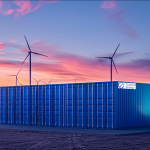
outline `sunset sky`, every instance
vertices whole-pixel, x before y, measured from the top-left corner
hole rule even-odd
[[[76,82],[97,82],[110,81],[110,59],[98,59],[94,57],[108,56],[112,56],[118,45],[120,42],[120,45],[114,58],[114,60],[118,71],[118,75],[113,66],[113,81],[139,82],[144,83],[150,83],[150,1],[66,1],[60,0],[46,1],[42,0],[36,1],[32,1],[28,0],[24,1],[0,1],[0,75],[0,86],[14,86],[16,81],[14,76],[7,76],[9,75],[16,75],[20,68],[23,67],[18,76],[19,82],[25,85],[29,85],[29,58],[25,61],[24,65],[20,65],[28,54],[28,48],[24,36],[26,36],[32,51],[47,55],[48,57],[41,56],[32,54],[32,77],[38,80],[44,78],[43,81],[47,83],[53,78],[51,84],[60,83],[74,83],[76,77]],[[36,80],[32,79],[32,85],[36,84]],[[43,82],[39,82],[39,84],[44,84]]]

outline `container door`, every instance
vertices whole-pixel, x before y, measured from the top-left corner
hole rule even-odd
[[[15,95],[15,88],[13,87],[8,87],[8,124],[14,124],[14,116],[15,118],[14,113],[14,109]]]
[[[0,119],[1,123],[2,124],[7,124],[8,116],[7,114],[8,110],[7,97],[7,88],[5,87],[1,87],[1,91],[0,89],[1,93],[1,121]]]
[[[53,112],[52,117],[52,122],[54,126],[62,126],[62,122],[64,126],[64,118],[65,120],[64,115],[64,110],[63,106],[62,101],[64,101],[64,97],[63,92],[64,88],[63,85],[54,85],[53,88],[54,88],[53,93],[54,97],[53,95],[52,110],[52,114]]]
[[[75,90],[75,84],[66,84],[68,85],[64,85],[64,90],[65,90],[64,92],[66,96],[63,98],[65,98],[63,107],[64,107],[66,113],[64,113],[65,117],[65,126],[67,127],[71,127],[75,126],[75,118],[74,120],[75,116],[75,98],[74,96],[75,92],[74,94]]]
[[[105,88],[106,92],[106,96],[105,103],[106,101],[105,105],[106,103],[105,107],[106,111],[105,116],[106,120],[105,118],[106,128],[112,128],[113,130],[115,123],[115,113],[116,115],[115,110],[116,100],[116,96],[115,92],[116,86],[115,87],[116,83],[114,82],[109,82],[111,83],[106,83],[106,87]]]
[[[52,87],[54,86],[50,85],[45,85],[45,86],[44,90],[45,88],[44,92],[45,94],[44,99],[45,103],[44,101],[45,106],[44,104],[45,110],[45,112],[44,119],[45,117],[44,121],[45,119],[44,125],[47,126],[51,126],[52,124],[52,108],[51,110],[52,106],[51,107],[52,103],[51,105],[52,101]]]
[[[44,95],[43,90],[43,86],[39,85],[37,87],[37,125],[38,125],[42,126],[43,124],[43,93]]]
[[[22,104],[23,102],[22,113],[22,120],[24,125],[28,125],[28,120],[29,112],[28,108],[29,110],[28,105],[29,107],[29,87],[28,86],[24,86],[23,89],[23,100]]]
[[[15,116],[16,119],[15,124],[21,124],[21,109],[22,95],[22,87],[17,86],[16,89],[16,103]]]
[[[95,126],[95,106],[94,108],[95,104],[95,84],[93,83],[88,83],[87,85],[86,83],[87,95],[87,112],[86,110],[87,114],[87,118],[86,116],[87,120],[87,127],[90,128],[94,128]]]
[[[75,113],[76,111],[75,118],[75,123],[76,127],[82,127],[82,128],[86,126],[87,122],[86,118],[87,114],[86,113],[86,99],[85,97],[86,93],[85,95],[86,88],[85,84],[76,84],[76,88],[75,91],[76,95],[75,102]]]
[[[106,84],[104,83],[96,83],[96,128],[105,128],[106,126],[106,120],[105,122],[106,118],[105,120],[106,116],[106,99],[105,95],[106,96],[105,92],[106,88],[105,90]]]
[[[37,99],[37,86],[31,86],[31,125],[36,125],[37,120],[36,119],[37,115],[36,117],[36,110],[37,112],[36,107],[37,103],[36,105]]]

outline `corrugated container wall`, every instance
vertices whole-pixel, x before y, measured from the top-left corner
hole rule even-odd
[[[136,83],[136,89],[119,89],[118,87],[117,94],[117,108],[116,110],[117,124],[116,128],[126,128],[131,127],[150,126],[150,84]]]
[[[122,89],[118,88],[118,82],[98,82],[96,83],[63,84],[47,85],[21,86],[13,87],[0,87],[0,124],[7,124],[28,125],[37,126],[35,125],[46,126],[55,126],[70,127],[93,128],[108,128],[115,129],[129,127],[147,126],[150,125],[150,111],[149,107],[150,101],[150,84],[144,84],[136,83],[136,89]]]

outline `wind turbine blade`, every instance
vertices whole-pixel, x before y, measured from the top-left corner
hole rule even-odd
[[[53,77],[48,84],[51,82],[54,77]]]
[[[112,58],[112,61],[116,70],[117,74],[118,74],[115,64]]]
[[[46,84],[48,84],[43,81],[42,82]]]
[[[27,40],[25,34],[24,36],[26,41],[29,49],[31,52],[30,47]]]
[[[15,75],[10,75],[6,74],[9,76],[17,76]]]
[[[117,55],[115,55],[115,57],[119,57],[123,55],[130,54],[134,53],[134,51],[129,52],[121,53]]]
[[[19,71],[16,76],[17,76],[23,67],[19,70]]]
[[[31,53],[43,56],[48,57],[48,56],[41,54],[34,52],[31,51]]]
[[[17,81],[20,85],[19,79],[17,77]]]
[[[45,78],[42,78],[42,79],[37,82],[39,82]]]
[[[120,42],[114,53],[112,57],[113,58],[120,44]]]
[[[10,43],[4,42],[1,44],[4,44],[8,47],[12,47],[21,49],[25,49],[25,47],[26,46],[17,44],[13,43]]]
[[[111,58],[109,57],[94,57],[97,58]]]
[[[23,86],[19,81],[18,79],[18,83],[22,85]]]
[[[35,78],[32,77],[32,78],[38,82]]]
[[[23,86],[20,82],[19,83]]]
[[[27,56],[21,65],[22,65],[30,54],[27,55]]]

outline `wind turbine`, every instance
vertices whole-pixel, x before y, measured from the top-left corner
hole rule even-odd
[[[30,83],[29,81],[31,87],[31,53],[43,56],[48,57],[48,56],[41,54],[31,51],[30,47],[27,40],[25,35],[24,35],[26,42],[28,46],[29,50],[27,57],[25,59],[22,64],[24,63],[28,56],[29,56],[29,73]]]
[[[39,82],[45,78],[40,79],[40,80],[36,80],[36,79],[32,77],[35,81],[37,81],[37,86]]]
[[[48,85],[52,80],[54,77],[48,82]],[[47,84],[46,82],[42,81],[43,83]]]
[[[111,73],[111,83],[112,81],[112,61],[113,63],[117,73],[118,74],[115,64],[113,60],[113,58],[120,44],[120,42],[114,53],[112,56],[113,57],[94,57],[97,58],[107,58],[111,59],[111,69],[110,67]]]
[[[43,81],[41,82],[45,83],[47,86],[47,83]]]
[[[23,86],[19,81],[18,79],[18,83],[22,85],[20,86]]]
[[[17,85],[17,79],[18,81],[17,76],[18,75],[22,68],[21,68],[16,75],[7,75],[10,76],[15,76],[16,78],[16,87]]]

